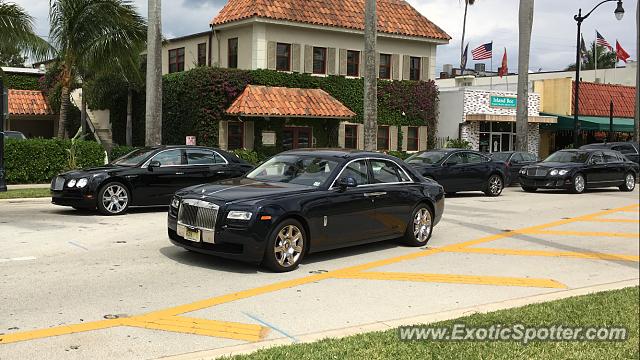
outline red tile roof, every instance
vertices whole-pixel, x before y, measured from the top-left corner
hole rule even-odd
[[[608,117],[610,112],[610,100],[613,99],[614,105],[614,117],[631,118],[635,117],[635,104],[636,88],[628,86],[585,82],[581,82],[579,96],[579,115],[590,116]],[[575,103],[572,96],[572,109],[575,109]],[[573,82],[573,91],[575,91],[575,82]]]
[[[235,21],[256,17],[351,29],[364,30],[364,0],[230,0],[212,21],[211,25],[219,25]],[[446,32],[422,15],[404,0],[377,0],[378,30],[385,33],[430,38],[442,40],[452,39]]]
[[[322,89],[309,89],[274,87],[249,85],[227,110],[227,114],[237,116],[282,117],[332,118],[351,118],[356,114]]]
[[[9,89],[8,94],[8,113],[11,115],[51,115],[53,112],[49,105],[46,97],[42,91],[20,90]]]

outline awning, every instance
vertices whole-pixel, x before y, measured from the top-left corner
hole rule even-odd
[[[479,121],[502,122],[516,122],[516,115],[507,115],[485,114],[467,114],[465,117],[466,121]],[[553,124],[557,122],[557,116],[533,116],[529,115],[528,118],[528,123],[538,123]]]
[[[609,131],[610,117],[579,116],[580,126],[581,130],[594,131]],[[558,131],[563,130],[573,130],[574,126],[574,116],[553,115],[558,117],[558,121],[557,124],[550,124],[545,126],[544,130]],[[634,118],[623,118],[613,117],[613,132],[633,132],[634,128]]]
[[[227,115],[250,117],[259,117],[288,118],[292,117],[301,118],[319,118],[350,119],[356,114],[322,89],[309,89],[273,87],[249,85],[244,90],[226,111]]]

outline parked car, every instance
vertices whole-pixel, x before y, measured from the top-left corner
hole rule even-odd
[[[174,193],[179,189],[203,183],[242,176],[253,167],[233,154],[222,150],[203,147],[179,146],[162,146],[136,150],[104,166],[82,170],[75,170],[58,175],[51,181],[52,204],[73,207],[77,209],[96,209],[104,215],[117,215],[125,213],[130,206],[153,206],[168,205]]]
[[[440,221],[444,208],[444,192],[442,186],[423,178],[409,166],[397,158],[373,152],[338,150],[299,149],[285,152],[271,158],[242,178],[220,181],[216,183],[196,186],[177,192],[171,202],[168,215],[168,236],[173,244],[192,251],[256,263],[261,262],[273,271],[282,272],[294,270],[307,253],[373,242],[401,238],[410,246],[424,246],[431,238],[433,226]]]
[[[8,139],[12,139],[23,140],[27,139],[27,138],[22,132],[16,131],[4,131],[4,138]]]
[[[589,149],[581,150],[562,150],[552,154],[543,161],[535,165],[522,168],[519,174],[521,186],[524,191],[533,192],[540,188],[549,189],[567,189],[574,193],[581,193],[590,188],[618,187],[623,191],[631,191],[635,188],[635,184],[639,171],[639,165],[625,158],[619,151],[608,150],[604,151]]]
[[[636,163],[640,163],[640,147],[638,143],[632,142],[612,142],[608,143],[597,143],[585,145],[579,148],[582,149],[586,149],[611,150],[618,151],[630,160]]]
[[[526,152],[517,152],[513,151],[511,152],[495,152],[489,155],[494,161],[501,161],[506,163],[507,168],[509,171],[509,177],[511,181],[507,185],[507,186],[519,183],[518,182],[518,174],[521,168],[525,166],[534,164],[538,162],[538,159],[536,155]]]
[[[419,152],[409,157],[406,162],[415,168],[422,176],[436,181],[443,186],[446,193],[451,194],[462,191],[482,191],[489,196],[500,196],[505,184],[510,182],[509,173],[506,164],[500,161],[494,161],[486,155],[477,151],[458,149],[442,149],[438,150]]]

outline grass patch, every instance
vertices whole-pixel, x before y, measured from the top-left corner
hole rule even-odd
[[[0,192],[0,199],[8,199],[29,198],[35,198],[50,197],[51,195],[49,188],[34,188],[32,189],[19,189],[9,190],[6,192]]]
[[[251,354],[234,356],[232,360],[291,359],[301,360],[314,359],[365,359],[369,360],[386,359],[574,359],[638,359],[639,331],[639,287],[623,289],[576,297],[485,314],[477,314],[453,320],[436,323],[430,326],[451,326],[458,323],[464,323],[468,327],[490,326],[497,324],[524,324],[528,326],[543,326],[562,325],[566,327],[625,327],[629,338],[625,341],[612,342],[598,341],[587,342],[573,341],[556,341],[532,342],[525,345],[518,342],[508,341],[399,341],[397,330],[361,334],[340,339],[327,339],[312,343],[282,346],[261,350]]]

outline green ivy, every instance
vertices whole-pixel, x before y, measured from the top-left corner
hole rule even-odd
[[[39,76],[19,74],[5,74],[3,78],[4,86],[9,89],[24,90],[40,90]]]

